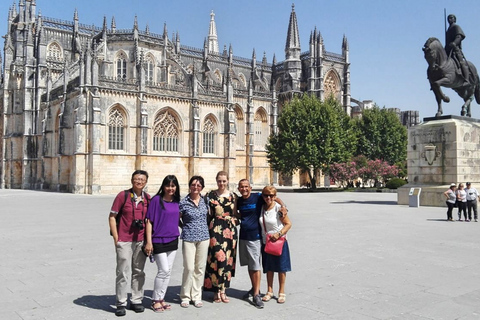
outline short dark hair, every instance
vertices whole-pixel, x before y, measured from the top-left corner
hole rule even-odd
[[[192,176],[189,181],[189,187],[194,181],[198,181],[202,187],[202,190],[205,186],[204,179],[202,176],[196,175],[194,176]]]
[[[132,174],[132,179],[133,179],[135,175],[145,175],[147,178],[148,181],[148,172],[144,170],[135,170]]]

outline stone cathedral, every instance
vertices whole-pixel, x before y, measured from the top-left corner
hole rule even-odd
[[[20,0],[18,8],[14,3],[8,14],[8,30],[5,36],[0,93],[0,135],[2,160],[0,168],[1,188],[35,189],[92,194],[111,194],[129,186],[131,173],[137,168],[149,171],[150,192],[155,194],[165,174],[176,174],[184,191],[190,176],[198,173],[204,177],[208,187],[214,187],[216,171],[229,171],[231,185],[245,177],[254,185],[278,184],[298,186],[302,176],[285,177],[269,168],[265,150],[269,135],[277,131],[277,119],[283,105],[295,94],[307,92],[317,95],[320,99],[332,94],[342,103],[346,112],[350,113],[349,44],[344,36],[340,55],[326,51],[320,32],[315,28],[311,33],[307,51],[301,52],[296,12],[293,5],[287,29],[284,60],[268,62],[265,55],[259,60],[254,49],[251,58],[236,57],[232,47],[219,49],[214,12],[210,14],[209,29],[202,49],[182,44],[179,33],[169,36],[166,25],[156,34],[147,27],[140,30],[136,16],[132,17],[133,27],[128,29],[117,29],[114,16],[109,22],[106,17],[99,26],[82,24],[76,9],[71,22],[40,15],[35,0]]]

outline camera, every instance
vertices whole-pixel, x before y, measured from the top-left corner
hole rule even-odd
[[[144,224],[143,220],[139,219],[135,219],[132,224],[133,227],[139,229],[139,230],[143,230],[144,228]]]

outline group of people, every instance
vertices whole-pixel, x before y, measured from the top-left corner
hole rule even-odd
[[[143,190],[148,182],[148,173],[143,170],[136,170],[131,177],[132,188],[119,193],[114,200],[109,217],[109,223],[116,250],[116,316],[125,316],[127,307],[128,282],[131,282],[130,309],[138,313],[144,311],[143,300],[143,289],[145,281],[144,268],[147,258],[156,263],[158,270],[154,282],[151,307],[154,312],[163,312],[172,308],[165,298],[180,238],[182,242],[183,264],[182,284],[180,293],[181,307],[187,308],[192,304],[198,308],[203,307],[202,290],[214,292],[213,303],[226,303],[230,301],[226,292],[235,273],[238,240],[240,266],[247,266],[252,286],[244,298],[252,297],[252,303],[258,308],[263,308],[264,303],[274,298],[273,287],[274,274],[278,273],[279,288],[277,302],[282,304],[286,302],[285,286],[286,272],[291,271],[290,255],[286,234],[292,228],[285,204],[276,195],[276,189],[272,186],[266,186],[261,193],[253,193],[248,179],[241,179],[237,187],[241,197],[228,190],[229,183],[228,172],[221,171],[216,174],[217,189],[202,195],[205,184],[203,177],[197,175],[189,178],[189,192],[182,200],[178,179],[173,175],[166,175],[156,195],[152,197]],[[281,244],[284,239],[281,252],[273,254],[265,252],[265,243],[269,242]],[[265,295],[260,295],[261,268],[267,276],[267,291]],[[240,236],[237,235],[237,225],[240,225]]]
[[[458,221],[462,221],[462,214],[463,212],[464,221],[468,222],[473,221],[478,222],[477,203],[480,195],[470,182],[467,182],[465,190],[462,182],[458,186],[454,183],[451,184],[449,189],[443,193],[446,198],[447,210],[447,221],[454,221],[452,214],[453,214],[453,208],[456,207],[458,208]],[[473,220],[472,220],[472,210],[473,212]]]

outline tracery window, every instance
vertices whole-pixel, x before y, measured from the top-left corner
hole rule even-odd
[[[124,150],[125,124],[125,117],[121,111],[119,107],[115,107],[110,110],[109,116],[108,127],[109,132],[108,141],[110,150]]]
[[[158,114],[155,119],[153,129],[153,151],[163,151],[178,152],[179,140],[179,126],[177,121],[173,115],[167,110]]]
[[[216,129],[216,126],[214,121],[213,121],[210,117],[205,120],[203,128],[203,153],[215,154],[215,151]]]
[[[117,79],[122,80],[126,80],[127,76],[127,58],[125,54],[126,53],[121,52],[117,57],[116,63],[117,73]]]
[[[327,74],[324,81],[324,93],[326,98],[333,95],[334,98],[338,99],[339,87],[339,83],[337,75],[332,71],[331,71],[327,73]]]
[[[255,114],[254,119],[254,141],[255,149],[265,149],[265,146],[267,143],[269,135],[269,130],[266,113],[263,109],[259,109]]]
[[[47,58],[48,60],[63,61],[63,55],[62,50],[59,44],[55,42],[54,42],[50,44],[47,49]]]

